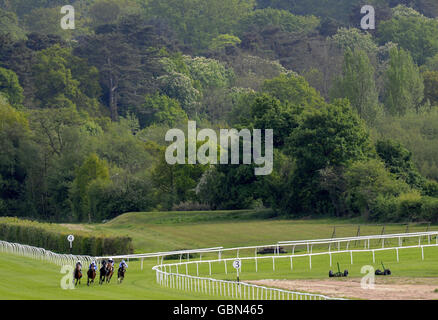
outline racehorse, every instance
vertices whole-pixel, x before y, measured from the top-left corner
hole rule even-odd
[[[87,281],[87,286],[89,286],[91,282],[92,283],[94,284],[94,282],[96,275],[96,271],[94,267],[92,268],[90,268],[87,273],[88,278]]]
[[[75,269],[74,271],[74,275],[75,285],[76,287],[79,282],[79,285],[82,277],[82,274],[81,269],[79,264],[77,264]]]
[[[110,283],[111,280],[114,273],[114,266],[112,264],[108,263],[107,266],[106,282],[109,283]]]
[[[104,259],[102,262],[102,267],[100,269],[100,275],[99,284],[102,285],[105,280],[106,276],[107,278],[108,271],[107,267],[107,263]]]
[[[126,270],[124,265],[121,267],[119,267],[118,272],[118,282],[121,283],[124,279],[125,274]]]

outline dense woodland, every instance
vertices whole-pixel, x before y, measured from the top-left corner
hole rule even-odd
[[[282,0],[73,0],[76,16],[76,30],[63,30],[60,26],[62,0],[0,0],[0,215],[23,217],[49,221],[100,222],[130,211],[271,208],[274,214],[290,217],[360,217],[374,221],[438,221],[438,45],[438,1],[432,0]],[[187,120],[196,120],[199,128],[243,128],[274,129],[274,172],[268,176],[255,176],[253,165],[168,165],[165,161],[165,134],[169,128],[187,129]],[[361,6],[372,3],[377,12],[376,30],[360,31]]]

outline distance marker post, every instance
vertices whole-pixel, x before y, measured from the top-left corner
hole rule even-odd
[[[239,271],[241,267],[241,261],[239,260],[235,260],[233,263],[233,267],[236,269],[237,273],[237,281],[239,284],[240,279],[239,281]]]
[[[70,246],[70,254],[72,254],[72,244],[74,240],[74,236],[73,235],[69,235],[67,238],[68,242],[69,240]]]

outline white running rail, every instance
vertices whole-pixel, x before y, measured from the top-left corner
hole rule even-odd
[[[15,255],[21,256],[34,259],[41,260],[59,265],[74,265],[79,259],[83,265],[85,261],[85,263],[90,264],[93,260],[93,258],[89,256],[62,254],[54,253],[48,250],[31,246],[14,243],[10,243],[5,241],[0,241],[0,252]]]
[[[309,257],[309,268],[312,269],[312,256],[329,255],[330,259],[330,266],[332,266],[332,255],[350,253],[351,264],[354,264],[353,253],[366,252],[372,253],[373,264],[375,261],[375,251],[381,251],[394,250],[399,263],[399,250],[411,248],[421,248],[422,261],[424,258],[424,247],[438,247],[438,231],[423,232],[403,234],[381,235],[343,238],[282,242],[274,245],[245,247],[205,251],[201,253],[210,253],[219,252],[218,259],[190,261],[157,265],[152,269],[156,271],[157,283],[165,287],[182,290],[238,299],[264,300],[269,299],[302,300],[321,300],[336,299],[321,295],[296,292],[274,288],[269,288],[241,282],[219,280],[211,278],[213,264],[224,263],[224,273],[228,275],[227,264],[237,259],[244,261],[252,261],[255,265],[255,271],[258,272],[258,260],[272,259],[273,272],[275,272],[275,263],[277,259],[290,259],[290,267],[293,271],[293,259],[300,257]],[[257,248],[273,248],[274,255],[257,256]],[[209,278],[199,276],[199,268],[200,264],[208,264]],[[351,241],[364,241],[364,249],[348,249]],[[246,249],[256,249],[254,256],[239,257],[239,252]],[[313,252],[313,245],[329,245],[329,251]],[[280,254],[280,245],[293,247],[292,254]],[[221,258],[221,252],[236,251],[236,258]],[[295,253],[295,246],[302,246],[307,247],[307,253],[301,254]],[[418,244],[403,246],[404,240],[418,238]],[[188,274],[188,265],[196,265],[196,277]],[[381,247],[371,247],[371,240],[378,240],[382,243]],[[397,245],[385,247],[385,239],[387,246],[392,239]],[[331,251],[331,244],[337,244],[337,250]],[[341,250],[341,245],[344,241],[347,247]],[[427,243],[422,243],[422,238],[426,238]],[[435,243],[431,242],[435,236]],[[185,274],[180,272],[185,270]]]
[[[290,291],[276,288],[272,288],[241,282],[229,281],[172,273],[161,270],[160,265],[153,268],[156,272],[157,283],[164,287],[191,292],[232,299],[245,300],[347,300],[339,298],[332,298],[324,295],[298,292]]]

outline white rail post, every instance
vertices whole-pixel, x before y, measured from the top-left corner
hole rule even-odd
[[[291,270],[293,270],[293,258],[291,254],[290,258]]]
[[[375,263],[375,250],[372,250],[373,259],[373,263]]]
[[[400,249],[396,248],[397,262],[399,262],[399,250]]]

